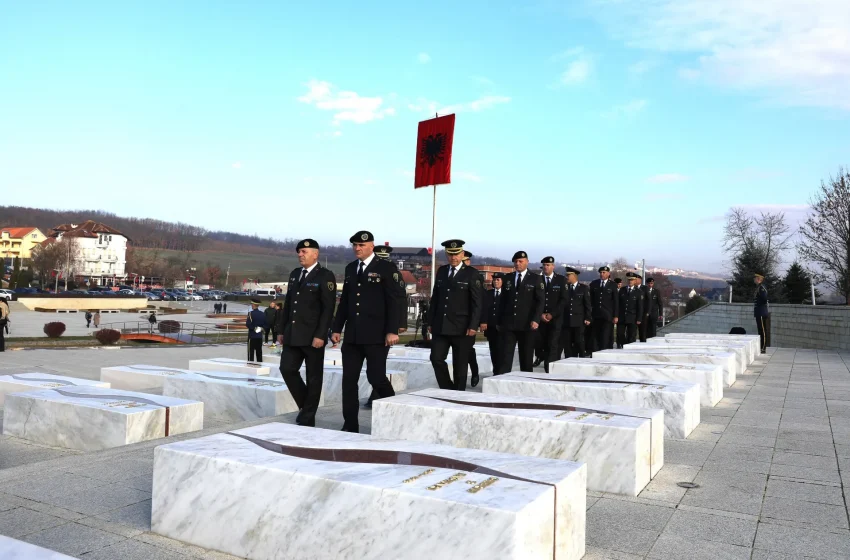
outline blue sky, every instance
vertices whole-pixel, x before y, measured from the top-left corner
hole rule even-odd
[[[324,243],[344,243],[355,230],[368,229],[394,245],[430,245],[431,190],[411,188],[417,122],[438,112],[457,112],[452,185],[438,187],[438,240],[461,237],[473,252],[505,257],[522,248],[535,259],[553,253],[561,262],[645,258],[650,264],[720,271],[724,265],[719,243],[723,215],[730,206],[781,209],[798,221],[819,181],[850,161],[850,8],[845,0],[715,0],[578,0],[567,2],[147,2],[7,3],[0,19],[0,186],[2,203],[57,208],[95,208],[123,215],[145,216],[273,237],[313,237]]]

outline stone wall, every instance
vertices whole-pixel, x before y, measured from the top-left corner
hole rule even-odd
[[[771,346],[776,347],[785,347],[850,351],[850,306],[823,306],[776,304],[771,304]],[[670,333],[705,333],[728,334],[731,328],[738,326],[742,327],[750,334],[758,334],[752,304],[735,304],[712,302],[696,311],[666,325],[658,329],[659,335]]]
[[[134,309],[143,309],[147,307],[148,301],[146,297],[123,296],[77,297],[37,296],[20,295],[17,301],[30,310],[40,309],[57,310],[86,310],[109,309],[125,310]]]

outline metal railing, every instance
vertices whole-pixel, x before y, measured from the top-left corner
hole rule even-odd
[[[227,323],[221,328],[211,323],[198,323],[174,321],[169,318],[162,321],[171,321],[178,323],[177,327],[160,330],[160,322],[152,324],[148,321],[132,321],[101,323],[99,328],[104,328],[117,330],[123,334],[144,334],[159,335],[195,343],[215,343],[226,337],[231,337],[235,334],[243,334],[247,337],[247,330],[243,328],[233,328]],[[234,323],[232,327],[238,327],[238,323]]]

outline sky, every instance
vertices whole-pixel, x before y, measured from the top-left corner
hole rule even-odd
[[[396,246],[430,246],[433,188],[413,189],[417,122],[438,114],[456,113],[451,184],[437,187],[437,241],[459,237],[473,253],[508,258],[517,250],[527,250],[533,261],[550,254],[563,263],[646,259],[648,264],[720,272],[726,267],[720,244],[724,215],[731,206],[786,212],[792,224],[801,221],[817,185],[850,161],[850,3],[845,0],[590,0],[385,2],[381,1],[270,2],[150,1],[142,2],[6,2],[0,14],[0,204],[62,209],[95,209],[278,238],[313,238],[325,244],[342,244],[361,228]]]

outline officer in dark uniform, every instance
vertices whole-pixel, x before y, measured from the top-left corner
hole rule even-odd
[[[295,423],[305,426],[315,426],[315,414],[320,402],[323,380],[323,369],[327,332],[332,322],[336,297],[336,279],[334,273],[318,264],[319,246],[314,239],[304,239],[297,244],[296,249],[301,267],[293,270],[289,277],[288,288],[283,307],[279,313],[276,328],[281,349],[280,373],[300,411]],[[306,361],[306,384],[302,379],[299,370]]]
[[[343,366],[342,403],[344,422],[343,431],[359,432],[359,421],[358,382],[365,359],[368,381],[381,399],[395,394],[391,384],[386,375],[386,364],[389,348],[398,342],[398,336],[400,313],[397,306],[401,300],[399,278],[393,278],[394,267],[388,262],[374,256],[374,237],[369,231],[360,231],[350,238],[354,254],[358,258],[346,266],[342,294],[333,323],[332,343],[338,344],[345,329],[345,338],[341,350]]]
[[[766,353],[766,348],[771,345],[770,335],[771,331],[769,303],[767,290],[763,284],[764,276],[759,273],[755,273],[754,280],[756,287],[754,298],[754,316],[760,338],[760,346],[762,355]]]
[[[497,316],[497,327],[503,339],[503,357],[500,374],[510,372],[513,362],[514,352],[518,345],[520,368],[522,372],[533,372],[533,356],[535,336],[541,322],[545,300],[545,290],[540,276],[528,270],[528,257],[526,251],[518,251],[513,256],[514,272],[504,275],[504,293],[499,304]]]
[[[639,274],[635,276],[638,289],[642,297],[642,307],[643,311],[638,328],[638,335],[640,342],[646,342],[647,326],[647,321],[650,309],[648,287],[643,284],[643,278]]]
[[[590,290],[592,309],[592,339],[589,344],[591,351],[609,349],[613,348],[613,336],[614,326],[618,321],[618,313],[619,295],[616,280],[610,280],[610,267],[603,266],[598,269],[599,278],[590,283]]]
[[[252,310],[248,314],[246,318],[246,325],[248,332],[248,361],[262,362],[262,346],[263,332],[266,325],[265,320],[265,314],[257,309],[261,303],[260,299],[252,298],[251,300]]]
[[[537,344],[538,358],[533,365],[538,366],[542,360],[546,372],[549,373],[549,363],[559,359],[561,350],[561,331],[562,323],[561,318],[566,302],[566,279],[563,275],[554,273],[555,263],[554,257],[548,256],[541,260],[542,268],[542,278],[544,285],[544,311],[541,318],[541,322],[537,334]]]
[[[647,324],[646,329],[646,338],[654,338],[657,334],[657,323],[658,319],[663,313],[663,301],[659,291],[654,286],[654,279],[650,277],[647,280],[647,291],[649,311],[646,317]]]
[[[579,270],[572,267],[566,267],[567,291],[563,315],[562,336],[563,353],[566,358],[579,357],[585,357],[585,329],[591,322],[592,311],[591,298],[589,288],[585,285],[578,283]]]
[[[490,352],[490,357],[494,374],[500,373],[502,370],[501,361],[503,357],[503,347],[501,335],[497,328],[496,316],[502,295],[503,279],[503,273],[493,273],[492,278],[492,289],[484,292],[481,322],[480,328],[484,335],[487,339]]]
[[[470,336],[474,336],[480,324],[483,289],[479,271],[463,264],[464,252],[462,240],[452,239],[442,243],[447,256],[448,264],[441,266],[436,273],[434,290],[432,294],[428,320],[430,331],[432,336],[430,358],[438,385],[442,389],[465,390],[468,373],[468,357],[471,350]],[[450,374],[446,360],[451,347],[454,382]]]
[[[618,347],[621,348],[627,343],[635,342],[637,335],[637,330],[643,314],[643,299],[637,284],[638,275],[629,271],[626,275],[629,281],[629,286],[621,288],[619,296],[620,297],[619,306],[618,337]]]
[[[470,349],[468,357],[469,367],[471,375],[470,383],[472,387],[476,387],[480,381],[479,370],[475,348],[475,342],[476,336],[474,333],[470,338]],[[470,268],[472,253],[464,249],[463,265]],[[479,271],[479,276],[482,286],[482,314],[484,310],[483,305],[483,290],[484,280],[483,275]],[[479,319],[479,326],[480,324],[480,317]]]

